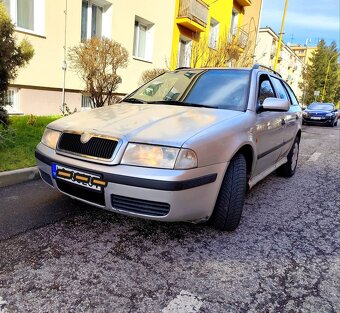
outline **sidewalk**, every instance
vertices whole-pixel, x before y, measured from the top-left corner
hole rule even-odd
[[[33,167],[15,170],[10,171],[0,172],[0,188],[3,187],[9,186],[20,183],[32,180],[39,178],[39,172],[37,167]]]

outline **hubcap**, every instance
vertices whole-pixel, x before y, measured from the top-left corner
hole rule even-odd
[[[292,159],[291,166],[291,170],[294,171],[297,165],[298,158],[299,146],[297,142],[294,145]]]

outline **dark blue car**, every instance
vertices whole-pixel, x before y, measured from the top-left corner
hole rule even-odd
[[[320,103],[316,102],[311,104],[304,110],[303,115],[303,124],[307,124],[326,125],[333,127],[333,126],[337,126],[337,111],[332,103]]]

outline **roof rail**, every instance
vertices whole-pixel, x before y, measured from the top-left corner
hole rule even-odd
[[[253,69],[258,69],[262,68],[267,70],[281,77],[282,77],[281,74],[280,74],[271,68],[260,64],[254,64],[252,68]]]
[[[190,67],[179,67],[174,70],[188,69],[193,69]]]

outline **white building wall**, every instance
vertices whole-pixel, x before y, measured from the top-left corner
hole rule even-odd
[[[298,83],[302,82],[302,75],[304,64],[302,60],[282,41],[281,50],[279,57],[279,61],[276,70],[288,83],[292,88],[298,98],[302,100],[303,94],[303,89],[302,91]],[[273,32],[270,28],[259,29],[259,31],[256,48],[255,49],[255,63],[258,63],[268,67],[273,68],[278,44],[278,38],[277,34]]]
[[[130,0],[126,1],[100,0],[90,0],[89,4],[103,7],[102,24],[101,30],[102,36],[108,37],[118,42],[128,50],[129,56],[128,69],[118,69],[118,73],[122,78],[122,83],[116,92],[123,94],[129,93],[138,87],[142,72],[149,69],[166,67],[166,62],[170,62],[172,47],[175,8],[176,0],[161,1],[157,0]],[[11,83],[11,87],[17,92],[16,96],[20,101],[15,113],[38,114],[36,96],[40,93],[45,97],[39,97],[42,101],[41,106],[44,107],[43,114],[60,114],[62,99],[64,46],[65,8],[65,1],[39,0],[34,0],[34,9],[38,12],[35,16],[35,24],[34,31],[16,28],[16,36],[19,41],[25,38],[32,44],[35,51],[34,56],[27,66],[18,70],[18,77]],[[67,51],[72,47],[81,43],[82,0],[76,0],[68,1],[67,16],[66,45]],[[137,17],[151,23],[152,27],[147,35],[148,39],[146,48],[148,57],[145,61],[133,56],[135,21]],[[65,99],[70,108],[80,109],[81,103],[81,92],[83,88],[83,83],[76,73],[68,66],[66,72],[65,88],[67,92]],[[87,38],[91,36],[91,23],[88,22]],[[16,17],[16,12],[11,12],[12,18]],[[7,0],[11,3],[16,0]]]

